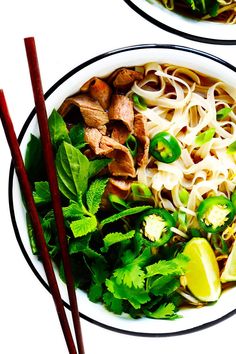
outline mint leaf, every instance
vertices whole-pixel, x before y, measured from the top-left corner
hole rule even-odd
[[[180,316],[176,314],[175,309],[175,305],[172,303],[166,303],[159,306],[158,309],[153,312],[147,311],[146,310],[144,311],[146,316],[151,318],[160,319],[171,319],[171,320],[179,318]]]
[[[145,275],[144,271],[142,271],[141,267],[136,264],[131,264],[126,265],[122,268],[119,268],[114,271],[113,275],[116,279],[117,284],[122,284],[122,283],[130,288],[133,286],[135,288],[143,288],[144,286]]]
[[[176,258],[169,260],[161,260],[156,263],[153,264],[146,267],[146,271],[147,271],[146,277],[150,277],[156,275],[183,275],[185,271],[187,263],[190,259],[188,257],[182,254],[178,254]]]
[[[103,226],[106,224],[114,222],[124,217],[132,215],[143,212],[144,211],[151,208],[151,206],[136,206],[138,207],[133,207],[122,211],[119,213],[113,215],[101,221],[101,226]]]
[[[100,250],[103,252],[107,252],[110,246],[116,243],[121,242],[125,240],[127,240],[135,236],[135,231],[133,230],[124,234],[120,232],[116,232],[107,234],[103,239],[104,245],[104,247]]]
[[[70,140],[67,127],[65,122],[60,114],[54,109],[50,115],[48,120],[48,124],[50,133],[51,140],[53,145],[57,147],[61,142],[65,141],[70,143]]]
[[[102,197],[106,187],[108,181],[107,177],[106,179],[102,178],[104,179],[96,179],[90,186],[86,194],[86,199],[88,208],[90,213],[95,214],[97,213],[101,202]]]
[[[83,216],[84,215],[90,215],[87,211],[83,203],[82,198],[82,194],[80,191],[78,194],[77,202],[70,200],[70,204],[66,207],[63,207],[63,214],[65,218],[79,218]]]
[[[33,197],[36,204],[46,204],[50,202],[51,200],[51,196],[50,192],[49,183],[46,181],[42,181],[40,182],[35,182],[35,191],[33,191]]]
[[[103,300],[106,308],[110,311],[118,315],[121,315],[123,311],[122,300],[115,298],[112,293],[108,292],[105,292],[103,296]]]
[[[91,232],[95,231],[97,228],[97,221],[94,215],[90,217],[83,217],[82,219],[74,221],[71,222],[70,227],[75,238],[80,237],[86,235]]]
[[[69,255],[76,254],[83,251],[89,247],[90,235],[86,235],[86,236],[79,238],[70,240],[69,245]]]
[[[69,199],[76,201],[79,193],[80,192],[84,193],[86,191],[88,182],[88,177],[89,161],[86,156],[82,154],[79,150],[74,147],[66,142],[63,142],[60,146],[57,153],[56,158],[56,166],[58,177],[58,182],[61,193],[65,195]]]
[[[96,175],[112,161],[112,159],[106,158],[102,158],[104,159],[99,159],[91,160],[89,166],[89,172],[88,174],[90,179]]]

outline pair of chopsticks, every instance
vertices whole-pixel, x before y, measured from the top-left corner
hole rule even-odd
[[[85,354],[84,350],[80,319],[69,256],[62,210],[53,153],[48,125],[48,121],[42,86],[39,66],[34,38],[30,37],[25,39],[25,46],[28,62],[35,104],[44,156],[45,165],[49,183],[57,230],[67,287],[68,295],[70,303],[77,348],[76,348],[60,293],[52,264],[44,237],[42,227],[34,201],[31,188],[21,153],[20,148],[14,129],[8,109],[3,90],[0,90],[0,116],[11,153],[12,158],[27,208],[33,228],[49,286],[56,308],[69,353],[72,354]]]

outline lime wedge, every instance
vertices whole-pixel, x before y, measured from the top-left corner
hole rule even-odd
[[[231,281],[236,281],[236,242],[235,240],[232,249],[226,262],[225,267],[221,275],[220,279],[222,283],[228,282]]]
[[[187,244],[184,249],[183,253],[188,256],[190,260],[187,265],[186,275],[186,280],[187,286],[191,293],[198,299],[205,302],[211,302],[215,301],[219,298],[221,291],[221,287],[218,264],[214,253],[208,241],[204,238],[192,238]]]

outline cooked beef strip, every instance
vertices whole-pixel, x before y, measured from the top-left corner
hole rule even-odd
[[[70,110],[73,106],[75,106],[79,107],[85,123],[88,127],[98,128],[104,125],[109,121],[108,117],[108,113],[104,111],[104,110],[98,101],[92,98],[85,94],[79,94],[79,95],[72,97],[67,98],[63,103],[59,109],[59,113],[63,116],[65,116]]]
[[[138,81],[143,79],[143,74],[137,71],[131,69],[123,68],[119,68],[111,74],[111,75],[108,79],[108,83],[112,83],[115,88],[121,90],[129,90],[135,81]]]
[[[139,166],[143,166],[147,164],[148,162],[148,158],[150,141],[147,126],[147,119],[143,114],[139,113],[137,113],[134,118],[134,134],[136,138],[137,138],[139,143],[138,148],[138,153],[136,159],[137,162]]]
[[[121,121],[126,125],[130,132],[134,131],[133,130],[134,112],[133,107],[133,103],[127,96],[115,94],[112,97],[111,105],[110,105],[108,113],[109,115],[109,119],[112,120],[116,120]]]

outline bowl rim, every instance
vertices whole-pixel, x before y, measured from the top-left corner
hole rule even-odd
[[[167,25],[153,17],[144,11],[136,5],[133,1],[134,0],[123,0],[127,5],[142,17],[153,24],[162,29],[173,34],[183,37],[187,39],[205,43],[209,44],[226,45],[236,45],[236,39],[225,40],[223,39],[216,39],[205,37],[194,35],[177,29]]]
[[[58,88],[67,80],[74,75],[91,64],[103,59],[117,54],[135,50],[158,49],[167,49],[181,51],[190,53],[205,57],[225,66],[236,73],[236,67],[220,58],[206,52],[189,47],[169,44],[154,44],[143,44],[133,45],[112,50],[93,57],[90,59],[80,64],[61,77],[44,95],[45,100]],[[80,312],[80,317],[91,323],[106,329],[123,334],[144,337],[167,337],[188,334],[210,327],[236,314],[236,306],[235,308],[222,316],[218,318],[202,324],[186,329],[179,330],[172,332],[148,333],[131,331],[103,323]],[[15,170],[12,160],[9,167],[8,187],[8,198],[10,215],[12,224],[16,239],[26,261],[35,275],[47,291],[50,293],[49,287],[46,281],[42,277],[34,265],[24,246],[18,227],[14,207],[13,186],[14,182]],[[36,113],[35,107],[33,108],[20,131],[18,139],[20,145],[28,128]],[[70,305],[63,299],[64,306],[70,310]]]

